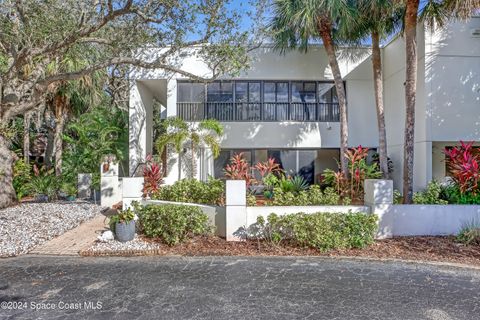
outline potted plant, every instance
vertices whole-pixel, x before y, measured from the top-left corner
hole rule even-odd
[[[70,201],[76,201],[77,189],[75,185],[70,183],[67,183],[63,185],[61,189],[64,194],[65,198],[65,200]]]
[[[114,215],[110,219],[110,229],[114,232],[117,239],[121,242],[125,242],[133,240],[135,233],[135,224],[136,216],[132,210],[129,207],[128,209],[119,211]]]

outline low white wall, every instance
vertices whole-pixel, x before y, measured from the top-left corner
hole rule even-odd
[[[272,212],[280,216],[289,214],[302,213],[310,214],[319,212],[340,213],[358,212],[365,213],[370,213],[370,207],[366,206],[260,206],[256,207],[246,207],[246,219],[247,227],[257,222],[257,217],[261,216],[266,219]]]
[[[409,236],[432,235],[452,235],[457,234],[464,225],[472,222],[473,220],[480,221],[480,205],[393,205],[387,215],[390,215],[393,220],[393,236]]]
[[[171,204],[178,205],[182,205],[199,207],[208,217],[210,225],[215,227],[215,234],[222,237],[226,237],[226,232],[225,228],[226,224],[226,208],[224,207],[199,204],[179,202],[166,201],[160,200],[143,200],[142,204],[146,205],[150,204],[161,205]]]
[[[143,177],[124,177],[122,180],[122,186],[121,190],[122,194],[122,200],[123,204],[122,209],[124,210],[131,207],[131,203],[134,201],[141,201],[143,195],[142,191],[143,187],[144,179]]]

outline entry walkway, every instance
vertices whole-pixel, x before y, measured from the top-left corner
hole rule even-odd
[[[52,255],[78,255],[78,252],[91,246],[99,235],[108,228],[106,216],[104,214],[100,214],[90,220],[85,222],[73,229],[68,231],[62,235],[51,240],[33,249],[29,254]]]

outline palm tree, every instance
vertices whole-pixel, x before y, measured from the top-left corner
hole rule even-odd
[[[79,80],[67,82],[62,84],[55,93],[52,104],[56,121],[54,137],[54,142],[55,150],[54,154],[55,160],[55,172],[57,176],[61,176],[62,170],[63,140],[63,135],[67,120],[72,116],[79,116],[91,109],[96,103],[103,89],[98,73],[91,75],[87,75]]]
[[[61,82],[55,86],[52,86],[51,93],[51,98],[49,102],[50,110],[55,117],[55,125],[53,145],[54,146],[55,170],[56,175],[60,176],[62,172],[63,138],[64,129],[69,116],[78,116],[89,110],[91,106],[96,103],[103,90],[103,80],[101,72],[97,72],[87,75],[77,80]],[[65,56],[63,60],[50,66],[51,70],[61,70],[65,72],[70,72],[75,71],[85,66],[88,62],[77,53],[71,52]]]
[[[190,145],[191,159],[191,178],[194,178],[196,174],[195,164],[196,156],[196,151],[201,145],[205,145],[211,149],[214,158],[218,157],[220,153],[220,138],[223,134],[223,126],[217,120],[211,119],[204,120],[198,123],[186,122],[180,118],[176,117],[168,117],[162,124],[162,133],[155,143],[157,150],[161,155],[168,145],[172,145],[176,150],[180,154],[185,144]]]
[[[344,85],[336,55],[335,44],[339,39],[335,38],[335,31],[341,23],[347,28],[355,23],[355,11],[353,5],[354,1],[348,0],[273,0],[273,18],[270,25],[270,29],[276,49],[283,52],[288,49],[297,49],[306,50],[311,42],[322,41],[329,60],[329,64],[332,72],[337,93],[340,111],[340,157],[341,170],[344,175],[348,175],[348,164],[345,156],[348,146],[348,126],[346,97]]]
[[[354,28],[342,29],[341,32],[345,34],[344,36],[352,41],[357,45],[361,43],[366,37],[370,37],[372,45],[372,61],[374,84],[374,89],[377,118],[379,141],[379,147],[378,151],[380,168],[384,179],[389,178],[388,159],[384,108],[383,89],[382,63],[380,42],[395,31],[398,27],[401,21],[402,7],[394,0],[359,0],[356,7],[358,11],[358,22]]]
[[[404,27],[404,34],[406,49],[406,73],[405,90],[406,112],[404,142],[403,184],[403,191],[404,203],[412,203],[413,191],[414,141],[415,111],[416,94],[417,72],[417,50],[416,33],[418,18],[420,0],[403,0],[405,6]],[[480,9],[480,0],[446,0],[442,1],[434,0],[428,0],[425,4],[421,11],[420,17],[424,20],[432,27],[437,26],[442,27],[446,21],[453,19],[466,19],[470,17],[476,9]]]

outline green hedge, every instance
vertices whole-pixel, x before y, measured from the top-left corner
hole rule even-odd
[[[212,205],[223,205],[225,196],[225,185],[223,181],[217,179],[209,178],[206,182],[195,180],[197,179],[183,179],[176,182],[172,185],[163,185],[156,194],[152,195],[152,199],[159,200],[178,202],[194,203]]]
[[[320,205],[339,205],[341,201],[340,197],[333,188],[327,188],[322,192],[321,188],[317,185],[312,185],[306,190],[301,191],[297,192],[285,192],[280,188],[274,188],[273,195],[273,199],[265,203],[266,205],[281,206],[297,206]],[[348,205],[349,201],[344,201],[343,205]]]
[[[135,205],[135,211],[139,217],[140,231],[148,237],[160,238],[164,242],[169,245],[174,245],[196,235],[206,235],[211,233],[212,229],[208,222],[208,216],[199,208],[194,206],[176,205],[149,205],[145,206]]]
[[[283,243],[287,243],[304,247],[310,247],[315,248],[321,251],[326,251],[331,249],[354,248],[363,248],[373,243],[377,228],[377,216],[375,215],[360,213],[320,213],[309,214],[301,213],[279,216],[273,213],[268,216],[267,221],[262,217],[259,217],[256,224],[249,229],[249,236],[256,238],[260,238],[277,245]]]

